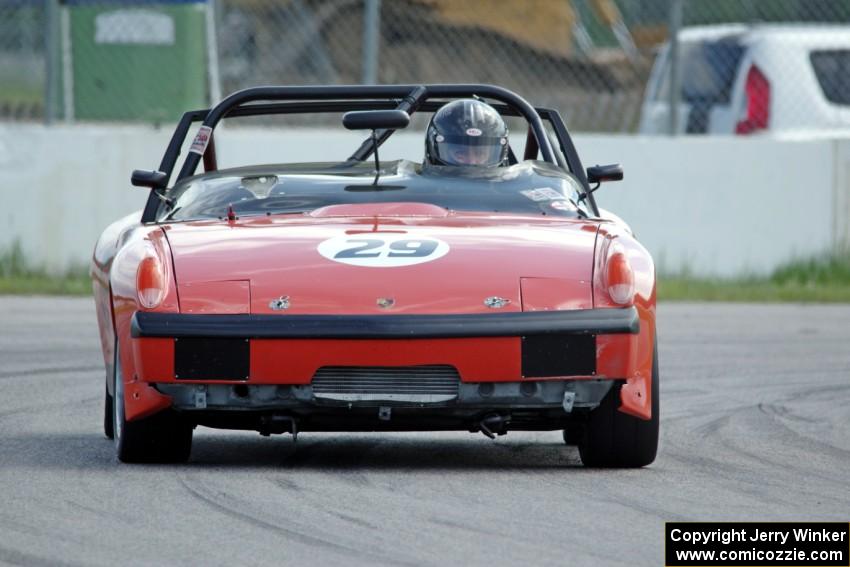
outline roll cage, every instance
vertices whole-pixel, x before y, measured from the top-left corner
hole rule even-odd
[[[156,211],[170,180],[188,132],[195,122],[202,123],[195,140],[199,141],[204,130],[209,137],[190,150],[177,176],[175,183],[193,175],[202,158],[206,171],[215,171],[217,167],[213,132],[221,119],[248,116],[344,112],[358,110],[399,109],[411,115],[418,111],[434,112],[449,100],[474,97],[483,98],[502,115],[526,118],[528,128],[523,159],[535,159],[539,152],[543,160],[573,174],[578,179],[595,214],[599,213],[583,167],[568,131],[557,110],[533,106],[514,92],[498,86],[481,84],[434,84],[430,85],[324,86],[267,86],[250,88],[235,92],[210,109],[189,111],[183,114],[170,140],[158,169],[164,180],[161,185],[152,188],[142,218],[143,223],[155,222]],[[376,145],[370,135],[342,165],[357,163],[369,159]],[[394,130],[378,130],[376,138],[378,148],[391,136]],[[558,143],[560,152],[554,151],[543,121],[548,122]]]

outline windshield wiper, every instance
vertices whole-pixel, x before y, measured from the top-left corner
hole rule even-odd
[[[581,197],[580,196],[579,201],[575,201],[571,199],[568,199],[571,204],[575,207],[578,215],[583,218],[589,218],[589,217],[586,212],[581,209],[579,205],[580,201],[581,201]]]
[[[160,222],[174,220],[174,215],[184,207],[177,207],[172,209],[168,212],[168,214],[163,218],[162,218]]]
[[[402,190],[407,188],[406,186],[394,185],[378,185],[371,184],[367,185],[348,185],[344,187],[344,191],[351,192],[376,192],[385,191]]]

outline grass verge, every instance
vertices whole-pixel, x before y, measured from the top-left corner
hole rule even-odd
[[[31,267],[26,261],[18,243],[0,254],[0,294],[33,295],[37,294],[58,295],[91,295],[91,282],[85,267],[76,267],[58,275],[50,274],[43,269]]]
[[[725,280],[699,279],[682,277],[659,278],[658,299],[662,301],[716,301],[739,302],[800,302],[823,303],[850,303],[850,285],[814,284],[778,284],[765,280]]]
[[[850,254],[793,261],[780,267],[767,277],[745,277],[724,279],[716,278],[699,278],[684,274],[659,276],[658,295],[659,300],[692,300],[758,302],[791,302],[850,303]]]

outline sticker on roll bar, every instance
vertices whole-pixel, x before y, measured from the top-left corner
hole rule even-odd
[[[202,125],[199,129],[188,151],[199,155],[203,155],[211,138],[212,132],[212,127]]]

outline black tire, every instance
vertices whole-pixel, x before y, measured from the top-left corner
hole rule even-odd
[[[125,420],[124,403],[124,388],[118,354],[117,346],[114,377],[113,431],[117,457],[121,461],[127,463],[179,463],[188,461],[191,451],[193,427],[184,421],[174,412],[167,410],[146,418],[129,422]]]
[[[104,434],[109,439],[114,439],[114,419],[113,414],[114,408],[113,403],[113,398],[109,393],[108,388],[105,384],[104,408],[103,423]]]
[[[642,420],[618,411],[620,386],[612,388],[600,406],[591,412],[582,441],[579,445],[579,453],[584,466],[606,468],[639,468],[654,462],[657,453],[660,417],[658,357],[656,344],[654,349],[651,391],[652,416],[650,420]]]

